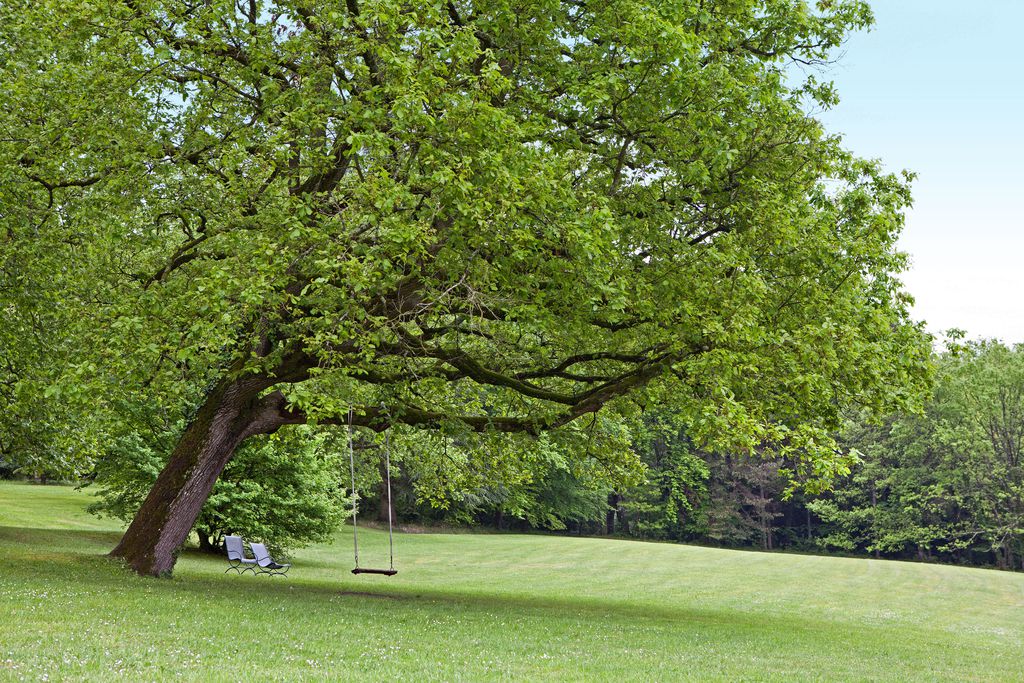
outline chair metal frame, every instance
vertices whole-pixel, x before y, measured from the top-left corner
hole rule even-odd
[[[255,573],[264,574],[274,576],[279,575],[285,577],[292,564],[281,564],[274,561],[270,555],[265,545],[260,543],[250,543],[250,548],[255,558],[258,568]]]
[[[246,571],[251,571],[254,575],[257,573],[258,561],[256,558],[250,558],[245,555],[244,540],[239,536],[230,536],[225,536],[224,545],[227,555],[229,566],[224,573],[234,570],[240,575]]]

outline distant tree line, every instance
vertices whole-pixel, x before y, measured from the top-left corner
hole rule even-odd
[[[736,547],[840,553],[1022,569],[1024,561],[1024,346],[1009,347],[996,342],[956,343],[936,358],[936,381],[922,414],[895,414],[875,421],[860,413],[850,413],[839,442],[853,454],[849,473],[836,480],[829,491],[809,493],[793,475],[795,464],[784,459],[717,452],[698,448],[666,408],[642,415],[631,430],[631,449],[643,466],[644,474],[630,486],[596,486],[563,467],[550,467],[518,489],[485,486],[453,496],[443,508],[417,501],[414,489],[419,475],[406,469],[395,480],[400,517],[408,521],[466,523],[512,530],[548,529],[581,534],[605,534]]]

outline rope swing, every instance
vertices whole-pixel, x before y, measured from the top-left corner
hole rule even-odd
[[[385,431],[385,446],[384,451],[385,463],[388,522],[389,560],[389,569],[362,568],[359,564],[358,530],[357,521],[357,505],[358,495],[356,487],[353,436],[353,411],[351,407],[349,411],[348,432],[351,476],[353,537],[355,566],[352,570],[352,574],[376,574],[388,576],[392,576],[398,573],[394,566],[393,527],[392,512],[392,496],[390,470],[390,429]]]

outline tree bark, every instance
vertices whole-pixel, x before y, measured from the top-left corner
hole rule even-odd
[[[197,529],[199,544],[199,550],[206,553],[215,554],[221,550],[213,540],[216,534],[215,530],[200,528]]]
[[[109,555],[123,560],[139,575],[163,576],[171,574],[179,550],[186,540],[219,475],[241,442],[252,434],[270,431],[270,425],[263,414],[268,406],[269,400],[258,401],[259,392],[268,385],[264,378],[250,376],[241,380],[223,380],[211,391],[182,436],[166,465],[119,543]]]
[[[606,512],[606,535],[615,535],[617,518],[619,513],[619,508],[621,501],[621,495],[617,492],[611,492],[608,496],[608,508]]]
[[[386,524],[394,518],[394,509],[390,491],[387,484],[388,478],[388,474],[385,462],[382,458],[379,465],[379,472],[381,480],[378,490],[378,498],[379,502],[377,512],[377,519],[379,523]],[[389,518],[389,511],[391,514]]]

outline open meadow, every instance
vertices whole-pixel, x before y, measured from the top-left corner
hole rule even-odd
[[[4,623],[0,644],[0,680],[154,679],[175,676],[196,680],[570,680],[1022,680],[1024,671],[1024,574],[886,561],[743,552],[629,541],[532,535],[403,534],[396,538],[398,577],[353,577],[350,530],[338,534],[334,543],[299,551],[289,578],[224,574],[225,560],[186,551],[169,581],[136,577],[102,556],[118,541],[119,526],[84,513],[88,495],[71,489],[0,482],[0,610]],[[366,564],[386,558],[386,535],[372,531],[359,535]]]

